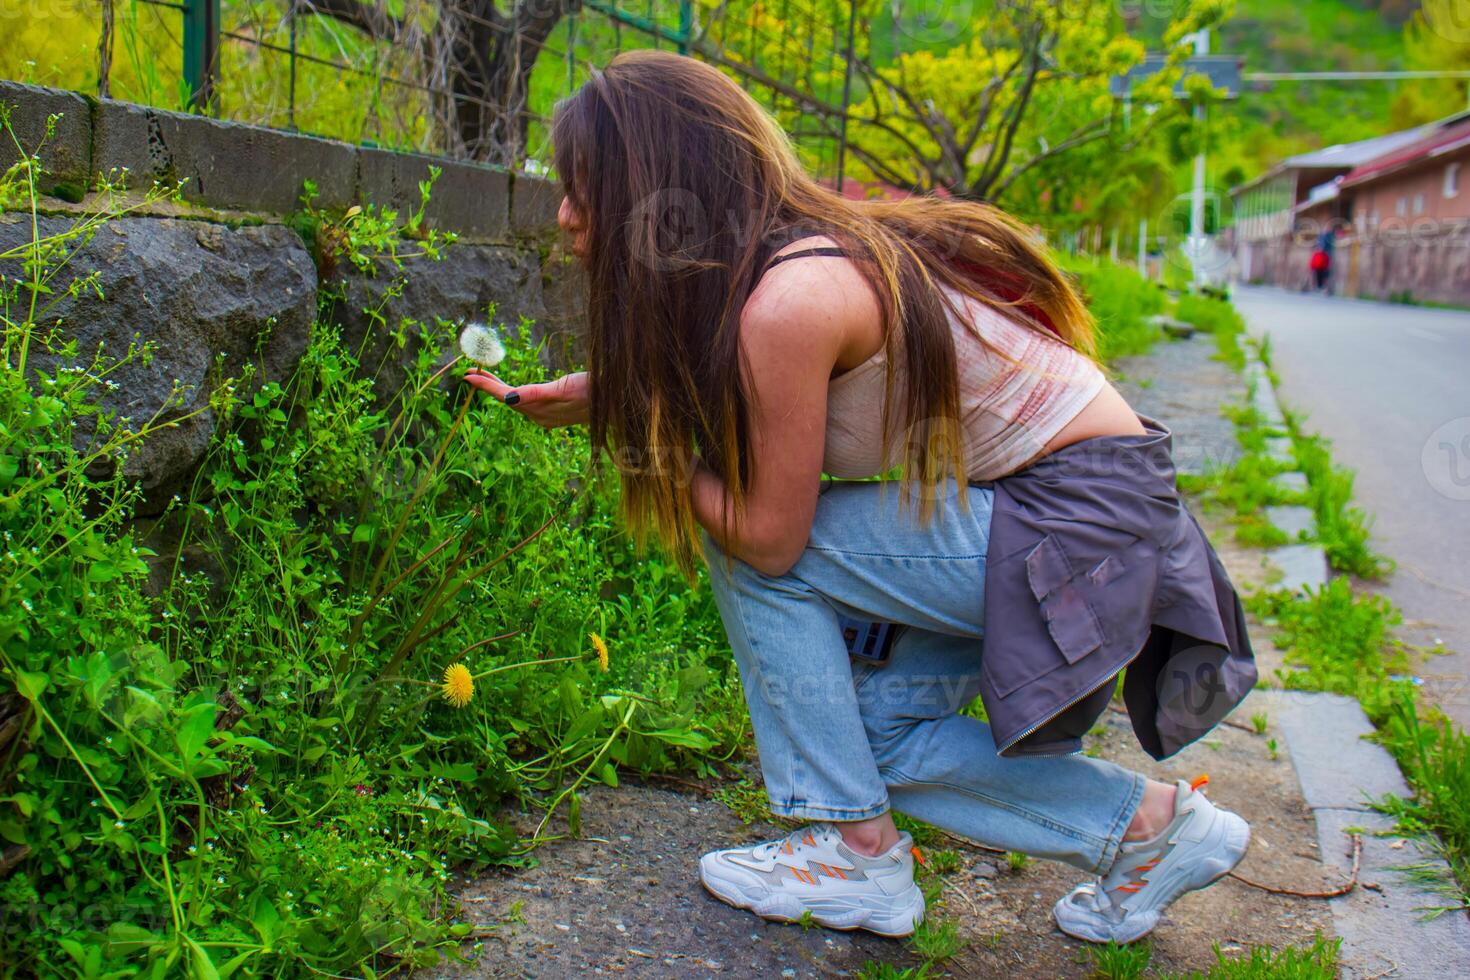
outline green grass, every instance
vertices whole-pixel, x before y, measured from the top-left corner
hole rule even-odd
[[[175,539],[144,549],[132,520],[139,495],[116,461],[186,409],[180,390],[160,420],[132,422],[102,409],[109,372],[155,356],[146,344],[118,352],[77,350],[65,304],[96,289],[75,253],[125,205],[105,192],[98,207],[49,239],[0,254],[0,532],[10,545],[0,577],[0,696],[23,720],[0,745],[0,838],[25,852],[0,885],[0,905],[12,910],[93,908],[87,916],[37,915],[27,928],[0,930],[0,962],[19,975],[56,973],[74,957],[75,975],[265,976],[376,975],[438,966],[470,932],[449,892],[452,871],[527,864],[564,818],[575,835],[589,784],[617,784],[620,772],[713,774],[750,743],[747,716],[713,599],[658,555],[639,554],[618,524],[612,481],[589,478],[586,436],[541,430],[437,373],[455,346],[456,324],[381,321],[378,339],[406,361],[407,385],[383,382],[367,352],[348,343],[324,308],[293,374],[265,382],[250,363],[221,367],[207,405],[221,425],[197,476],[161,517]],[[311,212],[304,221],[342,249],[341,267],[368,267],[400,289],[408,274],[395,257],[450,247],[407,220],[368,208],[352,216]],[[539,350],[512,324],[500,375],[515,384],[544,376]],[[0,177],[0,200],[32,202],[37,185],[26,160]],[[473,697],[458,707],[443,698],[438,681],[453,663],[474,675]],[[588,634],[607,639],[611,658],[601,666]],[[83,421],[96,432],[88,442],[73,438]],[[507,811],[532,816],[521,833]]]
[[[1185,973],[1151,971],[1152,948],[1146,941],[1125,946],[1114,944],[1087,946],[1084,951],[1098,980],[1141,980],[1146,977],[1162,980],[1336,980],[1340,940],[1327,939],[1318,934],[1309,947],[1287,947],[1277,950],[1262,946],[1254,946],[1241,954],[1228,954],[1215,946],[1215,962],[1206,972],[1192,971]]]
[[[1085,304],[1096,319],[1098,336],[1098,358],[1107,364],[1120,357],[1145,353],[1163,337],[1161,330],[1149,321],[1150,316],[1163,312],[1166,304],[1165,294],[1159,287],[1138,274],[1135,269],[1100,258],[1081,256],[1060,256],[1063,266],[1074,278],[1083,295]]]
[[[1216,341],[1219,358],[1237,370],[1243,369],[1245,364],[1245,354],[1240,342],[1245,330],[1244,320],[1228,300],[1190,293],[1179,296],[1174,314],[1177,318],[1213,335]]]
[[[1309,479],[1308,502],[1316,517],[1317,539],[1322,545],[1333,568],[1368,579],[1382,579],[1391,569],[1393,564],[1370,548],[1370,522],[1364,511],[1352,504],[1355,475],[1351,470],[1332,463],[1329,442],[1320,436],[1304,433],[1289,414],[1295,453],[1299,466]]]
[[[1357,698],[1378,730],[1377,739],[1395,756],[1415,797],[1381,801],[1382,809],[1395,815],[1406,832],[1415,833],[1445,857],[1454,880],[1445,886],[1464,904],[1470,892],[1470,738],[1434,708],[1420,705],[1406,676],[1412,667],[1406,649],[1394,632],[1403,620],[1400,611],[1385,596],[1357,591],[1348,577],[1340,576],[1302,596],[1267,589],[1247,598],[1247,606],[1258,619],[1276,628],[1272,639],[1292,669],[1277,673],[1282,687],[1335,692]],[[1278,433],[1265,427],[1255,410],[1242,408],[1230,411],[1245,455],[1233,465],[1197,479],[1181,478],[1181,486],[1211,506],[1229,509],[1239,540],[1267,546],[1274,538],[1259,512],[1270,503],[1305,503],[1313,508],[1320,541],[1334,569],[1366,578],[1380,578],[1393,566],[1369,548],[1369,518],[1353,501],[1353,473],[1332,462],[1329,442],[1304,430],[1300,415],[1286,414],[1296,460],[1310,482],[1304,499],[1290,500],[1270,486],[1268,479],[1283,467],[1265,456],[1265,439]],[[1270,759],[1278,757],[1274,738],[1266,744]],[[1269,370],[1269,346],[1263,343],[1259,351]],[[1263,734],[1264,720],[1255,725]]]

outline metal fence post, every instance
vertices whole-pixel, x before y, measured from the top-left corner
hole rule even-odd
[[[677,48],[679,54],[688,56],[690,50],[690,41],[693,28],[693,5],[692,0],[680,0],[679,7],[679,33],[680,37]]]
[[[183,71],[190,109],[201,112],[211,112],[217,100],[216,84],[219,66],[220,0],[184,0],[183,19]]]
[[[836,190],[838,194],[843,194],[845,178],[845,166],[849,139],[848,130],[853,70],[853,61],[855,54],[855,28],[857,16],[856,0],[849,0],[849,14],[847,28],[845,59],[845,72],[843,81],[840,129],[837,163]]]

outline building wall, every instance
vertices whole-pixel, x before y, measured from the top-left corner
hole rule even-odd
[[[1338,230],[1329,290],[1336,294],[1360,298],[1470,305],[1470,147],[1464,147],[1343,191],[1342,198],[1296,212],[1293,235],[1276,223],[1266,237],[1251,242],[1237,252],[1241,280],[1296,290],[1310,288],[1312,278],[1308,263],[1319,233],[1330,225]],[[1453,187],[1446,188],[1446,167],[1458,165]]]
[[[1349,189],[1353,202],[1353,221],[1361,231],[1368,232],[1385,224],[1402,227],[1426,220],[1470,219],[1470,147],[1428,160],[1413,167],[1387,175],[1383,179]],[[1446,169],[1457,165],[1456,188],[1454,194],[1446,195]]]

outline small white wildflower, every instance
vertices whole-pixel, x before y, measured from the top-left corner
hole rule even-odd
[[[459,346],[464,355],[482,367],[492,368],[498,365],[505,357],[505,349],[495,329],[482,323],[471,323],[466,326],[459,336]]]

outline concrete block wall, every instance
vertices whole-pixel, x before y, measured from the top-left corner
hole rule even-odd
[[[42,190],[71,199],[96,176],[126,167],[132,187],[182,179],[184,200],[204,207],[281,216],[299,208],[305,180],[318,187],[318,206],[337,207],[370,203],[405,211],[418,206],[420,184],[435,166],[441,171],[425,215],[432,227],[476,241],[499,243],[553,235],[560,190],[552,181],[473,163],[366,147],[264,127],[226,121],[0,80],[0,103],[11,109],[11,124],[28,152],[40,145],[41,166],[47,171]],[[16,162],[15,148],[0,140],[0,172]],[[50,115],[60,115],[53,136],[42,144]]]

